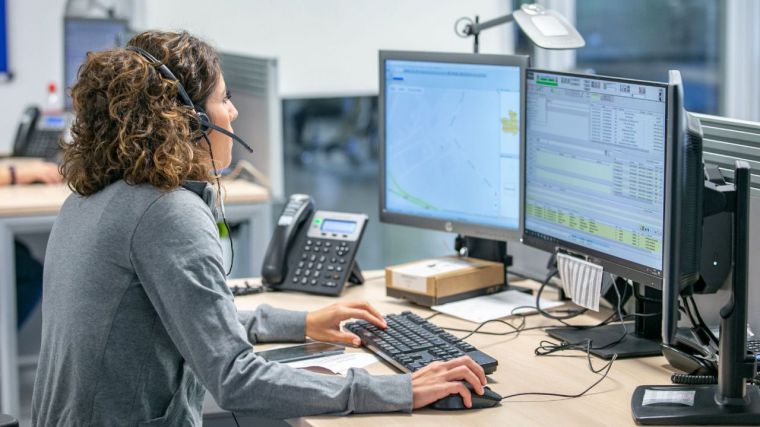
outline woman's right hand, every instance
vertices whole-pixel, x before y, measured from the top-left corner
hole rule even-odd
[[[57,164],[48,162],[30,162],[28,163],[20,163],[15,166],[17,184],[21,185],[26,184],[38,183],[51,184],[62,182],[62,177],[59,172]]]
[[[415,372],[412,375],[413,409],[419,409],[451,394],[460,394],[466,407],[472,407],[472,399],[470,391],[466,387],[463,381],[470,383],[477,394],[482,395],[486,380],[483,368],[467,356],[464,356],[444,362],[434,362]]]

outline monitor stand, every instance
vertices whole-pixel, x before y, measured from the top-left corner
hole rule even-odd
[[[545,330],[549,335],[564,342],[584,344],[587,340],[591,340],[591,353],[601,358],[609,360],[616,354],[618,358],[627,358],[657,356],[661,355],[661,327],[662,323],[661,308],[661,298],[662,292],[653,288],[645,287],[644,296],[636,298],[636,313],[652,314],[648,316],[638,316],[634,322],[617,323],[600,327],[586,328],[561,327]],[[624,338],[620,340],[624,332],[623,323],[627,332]],[[610,344],[619,340],[617,344]],[[617,286],[616,282],[613,286]]]
[[[532,290],[529,288],[509,284],[507,272],[509,267],[513,266],[513,257],[507,253],[507,242],[461,235],[457,235],[455,239],[455,249],[459,256],[465,256],[490,261],[502,263],[504,267],[504,290],[516,290],[531,294]]]
[[[749,304],[749,241],[750,171],[748,162],[737,161],[734,177],[735,190],[725,198],[726,210],[734,212],[734,223],[732,239],[734,257],[730,297],[727,303],[720,310],[720,323],[718,384],[706,385],[643,385],[635,388],[631,402],[632,415],[637,424],[654,425],[686,425],[701,424],[724,425],[757,425],[760,421],[760,388],[755,384],[747,384],[757,373],[757,363],[754,356],[746,351]],[[675,300],[665,302],[675,304]]]

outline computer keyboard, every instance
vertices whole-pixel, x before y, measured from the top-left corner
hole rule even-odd
[[[497,360],[408,310],[399,314],[395,314],[384,316],[389,328],[384,330],[373,325],[366,321],[356,321],[345,324],[344,328],[360,337],[364,346],[403,372],[413,372],[435,361],[444,361],[466,355],[470,357],[483,368],[486,374],[494,372],[498,364]]]

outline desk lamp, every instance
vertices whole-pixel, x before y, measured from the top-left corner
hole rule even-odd
[[[455,33],[464,38],[474,35],[474,54],[479,52],[479,35],[482,31],[501,24],[515,21],[519,27],[535,45],[545,49],[574,49],[584,47],[585,43],[584,39],[566,18],[554,10],[548,10],[537,4],[526,4],[509,14],[480,24],[478,15],[474,21],[466,17],[458,19],[455,23]]]

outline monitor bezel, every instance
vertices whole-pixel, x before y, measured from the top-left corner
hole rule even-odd
[[[666,261],[665,254],[668,243],[670,229],[668,214],[670,209],[669,202],[672,179],[671,175],[672,143],[671,127],[674,115],[673,106],[673,86],[666,83],[645,80],[629,79],[609,76],[578,73],[561,72],[534,68],[528,68],[526,72],[525,84],[526,88],[525,101],[527,106],[527,80],[528,72],[544,73],[565,76],[643,85],[658,87],[665,89],[666,97],[664,167],[665,178],[664,183],[662,228],[663,226],[662,255],[662,269],[657,269],[618,257],[571,242],[563,240],[528,229],[526,220],[524,220],[522,241],[525,245],[553,253],[562,252],[577,256],[595,264],[601,265],[605,272],[629,279],[641,284],[656,288],[661,289],[663,281],[663,271]],[[526,175],[523,175],[523,203],[526,203],[527,182]],[[527,117],[525,117],[525,147],[527,152]],[[524,204],[521,209],[526,209]]]
[[[129,35],[130,31],[129,20],[124,18],[96,17],[64,16],[63,23],[63,44],[62,48],[63,60],[63,81],[61,87],[63,88],[62,99],[62,106],[64,110],[69,111],[73,110],[73,101],[70,96],[70,90],[76,82],[81,65],[78,67],[71,83],[71,87],[67,86],[69,84],[68,80],[67,51],[69,44],[69,34],[67,30],[67,22],[101,22],[118,23],[123,24],[125,35]],[[124,44],[129,40],[125,37]]]
[[[380,50],[379,55],[379,138],[380,218],[381,222],[442,231],[468,236],[501,241],[518,241],[523,234],[524,214],[524,183],[519,183],[520,190],[518,212],[518,226],[514,228],[504,228],[455,220],[450,221],[395,212],[388,210],[386,205],[385,140],[386,116],[385,112],[386,94],[386,60],[442,63],[506,66],[519,67],[520,81],[520,95],[519,176],[521,181],[524,175],[525,121],[525,97],[526,71],[529,64],[529,57],[525,55],[507,55],[431,52]]]

